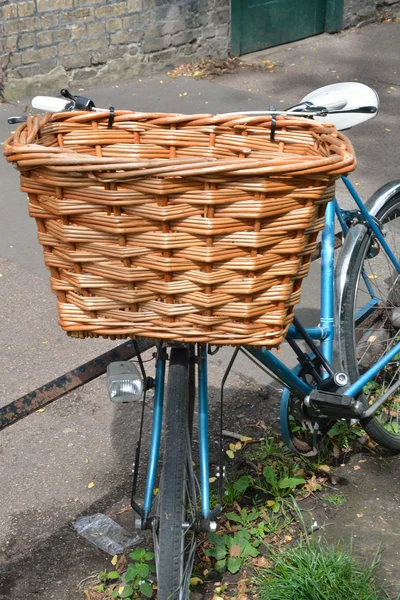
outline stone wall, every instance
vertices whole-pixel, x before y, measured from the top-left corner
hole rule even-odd
[[[396,18],[400,16],[400,0],[344,0],[343,28],[365,25],[365,24],[388,19]]]
[[[0,0],[0,98],[3,91],[6,98],[30,97],[38,93],[52,92],[68,85],[72,88],[104,82],[111,82],[141,74],[149,74],[204,56],[226,57],[230,46],[230,0]],[[400,0],[344,0],[344,14],[343,27],[350,27],[400,15]]]
[[[74,87],[102,82],[116,81],[143,73],[147,74],[203,56],[225,57],[229,49],[229,25],[230,21],[229,0],[0,0],[0,55],[1,63],[0,80],[4,86],[4,96],[9,99],[24,96],[30,97],[38,92],[53,91],[69,85]]]

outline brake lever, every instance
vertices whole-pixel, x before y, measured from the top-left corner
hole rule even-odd
[[[28,117],[26,116],[14,116],[12,117],[8,117],[8,124],[12,125],[26,122]]]
[[[66,88],[62,88],[60,93],[63,97],[70,100],[73,104],[70,110],[85,110],[90,111],[94,109],[95,105],[93,101],[89,98],[81,96],[75,96],[70,93]]]
[[[318,112],[316,116],[327,116],[331,114],[343,114],[347,113],[348,114],[352,113],[373,114],[377,113],[378,109],[374,106],[367,106],[363,107],[355,107],[347,109],[337,110],[329,110],[325,108]]]

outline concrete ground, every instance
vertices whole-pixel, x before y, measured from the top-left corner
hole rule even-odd
[[[99,512],[115,515],[127,502],[139,414],[138,406],[114,406],[107,399],[104,378],[100,378],[2,432],[0,438],[0,475],[1,487],[0,522],[0,600],[22,600],[26,598],[80,600],[83,594],[75,590],[78,582],[103,567],[107,559],[104,555],[76,536],[70,524],[78,515]],[[366,198],[379,186],[391,179],[400,179],[399,156],[396,145],[400,128],[400,38],[399,24],[378,24],[334,35],[324,35],[245,58],[258,65],[268,60],[276,65],[272,70],[245,68],[210,81],[181,78],[172,79],[165,75],[150,79],[126,81],[85,91],[100,106],[180,112],[222,112],[249,109],[262,109],[272,104],[281,108],[294,104],[314,88],[338,81],[362,81],[376,88],[381,98],[381,110],[377,118],[349,132],[358,156],[359,166],[353,177],[362,196]],[[18,191],[18,175],[2,160],[0,167],[2,190],[0,197],[0,374],[1,406],[115,345],[103,340],[74,341],[58,329],[54,298],[49,290],[48,276],[36,238],[35,223],[28,217],[25,197]],[[354,536],[357,547],[369,554],[381,545],[383,551],[381,574],[400,592],[398,546],[398,512],[400,463],[397,457],[386,457],[384,462],[372,457],[357,458],[366,462],[344,466],[348,502],[327,516],[324,530],[330,539]],[[236,364],[229,388],[229,395],[239,415],[258,406],[261,419],[276,414],[276,403],[261,405],[260,388],[272,382],[243,358]],[[316,264],[305,287],[300,311],[309,322],[316,314],[318,285]],[[0,138],[5,139],[11,130],[6,117],[21,113],[25,103],[22,98],[19,105],[0,105]],[[223,350],[213,361],[210,377],[214,405],[228,350]],[[149,430],[152,412],[146,411],[145,431]],[[231,416],[230,422],[240,428],[242,421]]]

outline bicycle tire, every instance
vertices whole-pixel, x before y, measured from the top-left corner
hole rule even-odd
[[[193,389],[190,373],[188,348],[184,347],[171,348],[166,403],[164,459],[160,480],[158,511],[158,555],[156,555],[158,588],[157,600],[186,600],[189,596],[189,586],[195,551],[195,528],[197,520],[197,510],[195,477],[193,472],[189,433],[191,413],[189,397],[189,390]],[[185,529],[184,523],[189,524]]]
[[[339,341],[344,359],[344,368],[353,382],[376,361],[392,345],[400,339],[400,328],[398,324],[393,324],[393,309],[400,310],[400,296],[397,292],[398,281],[392,278],[395,270],[383,250],[375,257],[370,257],[372,236],[371,232],[367,232],[361,243],[359,252],[350,258],[346,284],[343,297],[343,309],[339,318]],[[400,403],[392,395],[372,417],[359,421],[370,437],[378,444],[392,451],[400,452]],[[377,212],[377,220],[387,230],[385,238],[389,246],[396,256],[400,257],[400,251],[396,251],[395,238],[400,236],[400,194],[396,194]],[[389,387],[388,381],[400,376],[400,360],[390,362],[371,382],[366,385],[358,398],[368,407],[379,395],[378,391]],[[356,325],[356,312],[368,284],[373,288],[374,293],[379,293],[380,300],[363,327]],[[379,255],[383,255],[379,263],[374,263]],[[396,407],[394,412],[389,406]],[[368,283],[363,283],[366,276]],[[396,422],[389,419],[396,417]],[[380,288],[375,281],[379,280]]]

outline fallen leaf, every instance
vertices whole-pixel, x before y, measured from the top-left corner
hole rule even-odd
[[[35,412],[41,413],[45,412],[46,409],[44,408],[40,408],[42,409],[39,409]]]
[[[361,469],[361,467],[357,465],[356,464],[353,468],[353,470],[355,470],[356,471]]]
[[[275,502],[274,500],[268,500],[267,502],[267,506],[270,507],[274,506]]]
[[[203,583],[203,580],[198,577],[192,577],[190,580],[190,585],[195,586],[196,586]]]
[[[364,515],[362,513],[358,513],[357,516],[357,518],[360,518]]]
[[[229,458],[233,459],[234,457],[234,452],[231,450],[227,450],[227,452],[226,453]]]
[[[318,470],[325,472],[330,472],[330,466],[328,465],[323,464],[318,466]]]
[[[237,585],[238,593],[240,594],[244,594],[247,590],[247,581],[246,571],[245,573],[245,577],[238,582]]]
[[[385,128],[386,133],[387,132],[390,132],[392,130],[389,128]]]
[[[252,440],[252,438],[251,437],[243,436],[241,434],[240,438],[241,442],[253,441]]]
[[[368,278],[371,279],[377,279],[378,277],[378,275],[374,274],[370,275],[368,275]]]
[[[111,562],[112,565],[115,566],[116,566],[116,565],[118,561],[118,556],[119,555],[115,554],[112,559]]]
[[[215,483],[217,479],[216,477],[210,477],[209,479],[209,483]]]
[[[242,448],[242,444],[239,440],[235,445],[235,450],[241,450]]]
[[[126,556],[124,555],[126,554],[122,554],[119,558],[119,559],[116,566],[116,570],[120,573],[124,573],[127,569],[128,565]]]
[[[241,547],[239,545],[235,544],[230,548],[229,553],[232,558],[236,558],[236,557],[240,556],[241,551]]]
[[[269,568],[271,567],[271,563],[263,556],[260,556],[255,559],[254,558],[253,564],[255,567],[262,568]]]
[[[292,541],[292,536],[288,535],[285,535],[285,541],[289,542]]]
[[[95,484],[96,483],[92,482],[88,484],[88,488],[90,489],[94,488]]]
[[[42,344],[49,344],[49,341],[43,341]]]

